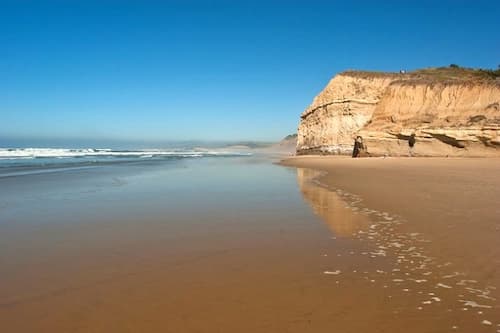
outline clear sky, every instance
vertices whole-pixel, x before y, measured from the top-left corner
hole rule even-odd
[[[468,67],[496,68],[500,63],[500,1],[281,1],[62,1],[56,2],[19,0],[0,2],[0,146],[23,139],[36,146],[37,140],[57,139],[66,140],[116,140],[161,142],[171,140],[276,140],[296,131],[300,114],[335,73],[348,69],[382,70],[393,71],[433,66],[446,66],[453,63]]]

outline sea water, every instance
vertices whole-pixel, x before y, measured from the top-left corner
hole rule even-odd
[[[162,161],[174,159],[191,158],[248,156],[252,153],[229,150],[190,149],[155,149],[133,150],[120,150],[101,148],[67,149],[68,148],[0,148],[0,177],[15,176],[24,175],[34,173],[42,173],[58,171],[69,168],[95,166],[106,164],[127,163],[137,162],[145,160],[152,161]]]

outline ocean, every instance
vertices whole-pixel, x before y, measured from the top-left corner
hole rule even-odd
[[[16,176],[25,175],[36,173],[57,172],[79,167],[94,167],[113,164],[126,163],[158,162],[159,163],[176,159],[216,157],[222,157],[251,156],[251,153],[226,150],[221,149],[213,150],[199,148],[195,149],[153,149],[131,150],[123,150],[96,148],[73,149],[63,148],[0,148],[0,177]]]

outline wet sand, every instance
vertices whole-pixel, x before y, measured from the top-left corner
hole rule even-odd
[[[372,264],[379,262],[378,277],[365,267],[367,279],[386,291],[374,293],[389,298],[386,309],[390,312],[390,305],[397,296],[405,304],[397,310],[402,321],[420,318],[415,331],[428,332],[460,331],[467,332],[494,332],[500,330],[500,242],[500,159],[438,159],[390,158],[356,159],[337,157],[316,157],[304,156],[285,160],[283,164],[298,167],[299,183],[305,197],[336,234],[359,240],[358,245],[366,247],[360,255],[369,258]],[[337,200],[331,197],[338,197],[349,203],[342,208],[352,210],[359,218],[338,229],[334,210],[341,210],[343,204],[331,205]],[[340,282],[360,278],[360,269],[338,278]],[[315,177],[314,183],[324,189],[322,194],[311,190],[306,181]],[[353,255],[360,254],[354,246]],[[365,225],[360,223],[366,216]]]
[[[0,180],[0,186],[8,191],[0,194],[0,329],[7,332],[400,332],[496,332],[500,323],[498,300],[498,220],[498,164],[467,164],[436,180],[457,190],[464,187],[473,192],[447,194],[450,188],[429,185],[419,172],[431,172],[436,166],[420,166],[412,178],[419,201],[408,204],[403,194],[414,193],[402,183],[410,161],[301,159],[285,162],[301,166],[290,168],[273,165],[264,159],[226,159],[187,162],[168,167],[126,167],[79,171]],[[435,190],[440,197],[458,200],[459,206],[434,199]],[[462,177],[464,173],[481,179],[480,186]],[[476,220],[477,215],[478,201],[488,209]],[[497,195],[481,200],[476,196],[484,191]],[[400,172],[388,172],[394,167],[377,163],[393,162]],[[326,177],[310,167],[331,171]],[[382,187],[384,176],[393,180]],[[398,187],[401,193],[384,192]]]

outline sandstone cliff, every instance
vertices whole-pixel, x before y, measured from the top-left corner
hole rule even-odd
[[[298,131],[297,154],[317,153],[336,154],[348,154],[352,150],[353,138],[357,135],[362,135],[368,147],[368,152],[373,155],[408,155],[408,138],[413,132],[416,136],[415,155],[428,156],[479,156],[500,155],[500,83],[493,72],[448,68],[441,68],[416,71],[408,74],[398,74],[363,72],[345,72],[335,76],[307,109],[302,114]]]

